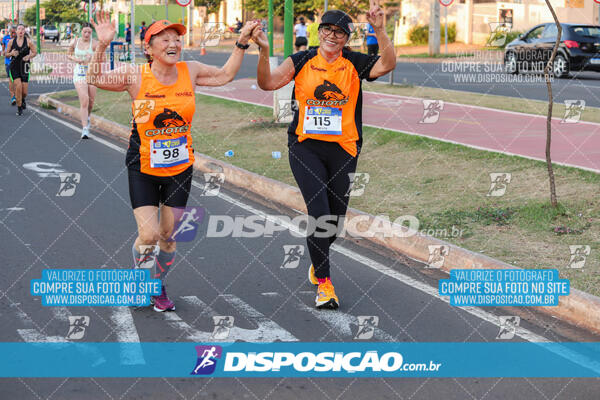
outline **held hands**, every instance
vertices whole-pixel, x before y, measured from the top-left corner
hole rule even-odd
[[[366,13],[367,20],[374,30],[378,30],[383,28],[383,14],[384,16],[383,10],[379,7],[378,0],[370,0],[370,10]]]
[[[269,42],[267,36],[263,30],[262,29],[262,25],[258,25],[260,26],[255,27],[253,31],[252,32],[252,40],[262,49],[269,49]]]
[[[256,28],[261,26],[260,22],[253,20],[254,21],[250,21],[246,22],[240,31],[240,36],[238,40],[238,44],[244,45],[248,44],[248,42],[253,36],[253,32]]]
[[[115,35],[116,31],[114,24],[110,19],[110,12],[100,12],[96,14],[97,23],[92,19],[91,23],[94,28],[96,32],[99,43],[103,46],[109,46]]]

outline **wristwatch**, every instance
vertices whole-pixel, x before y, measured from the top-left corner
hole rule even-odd
[[[250,46],[250,44],[243,45],[239,43],[238,42],[237,40],[235,43],[236,47],[241,48],[239,49],[245,50],[249,48]]]

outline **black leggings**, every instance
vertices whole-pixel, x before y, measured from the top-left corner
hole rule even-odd
[[[315,219],[324,216],[337,216],[335,224],[343,223],[343,217],[346,213],[349,199],[347,195],[350,185],[349,173],[355,173],[358,158],[350,155],[337,143],[308,139],[300,143],[294,138],[290,138],[289,149],[289,160],[291,169],[306,204],[309,216]],[[315,274],[317,278],[323,279],[330,276],[329,251],[330,246],[337,238],[336,234],[325,237],[320,237],[314,233],[326,231],[319,227],[306,238],[311,260],[315,268]]]

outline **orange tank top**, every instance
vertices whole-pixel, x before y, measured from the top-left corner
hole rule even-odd
[[[194,153],[192,145],[191,128],[192,121],[195,110],[195,96],[187,65],[184,61],[176,64],[178,75],[176,83],[172,85],[164,85],[158,81],[151,71],[150,64],[141,64],[141,84],[139,92],[132,105],[132,130],[126,162],[128,167],[150,175],[161,176],[174,176],[186,170],[194,161]]]

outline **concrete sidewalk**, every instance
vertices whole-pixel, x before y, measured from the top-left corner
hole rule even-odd
[[[416,135],[425,136],[439,140],[468,146],[479,149],[545,161],[546,131],[546,117],[542,116],[446,102],[438,103],[438,107],[429,100],[371,92],[363,92],[363,121],[365,125]],[[600,124],[580,121],[571,123],[563,121],[563,115],[552,120],[552,141],[551,152],[553,163],[575,167],[600,173]],[[198,93],[254,104],[273,107],[273,93],[264,91],[258,88],[254,79],[240,79],[222,87],[203,87],[197,89]]]

